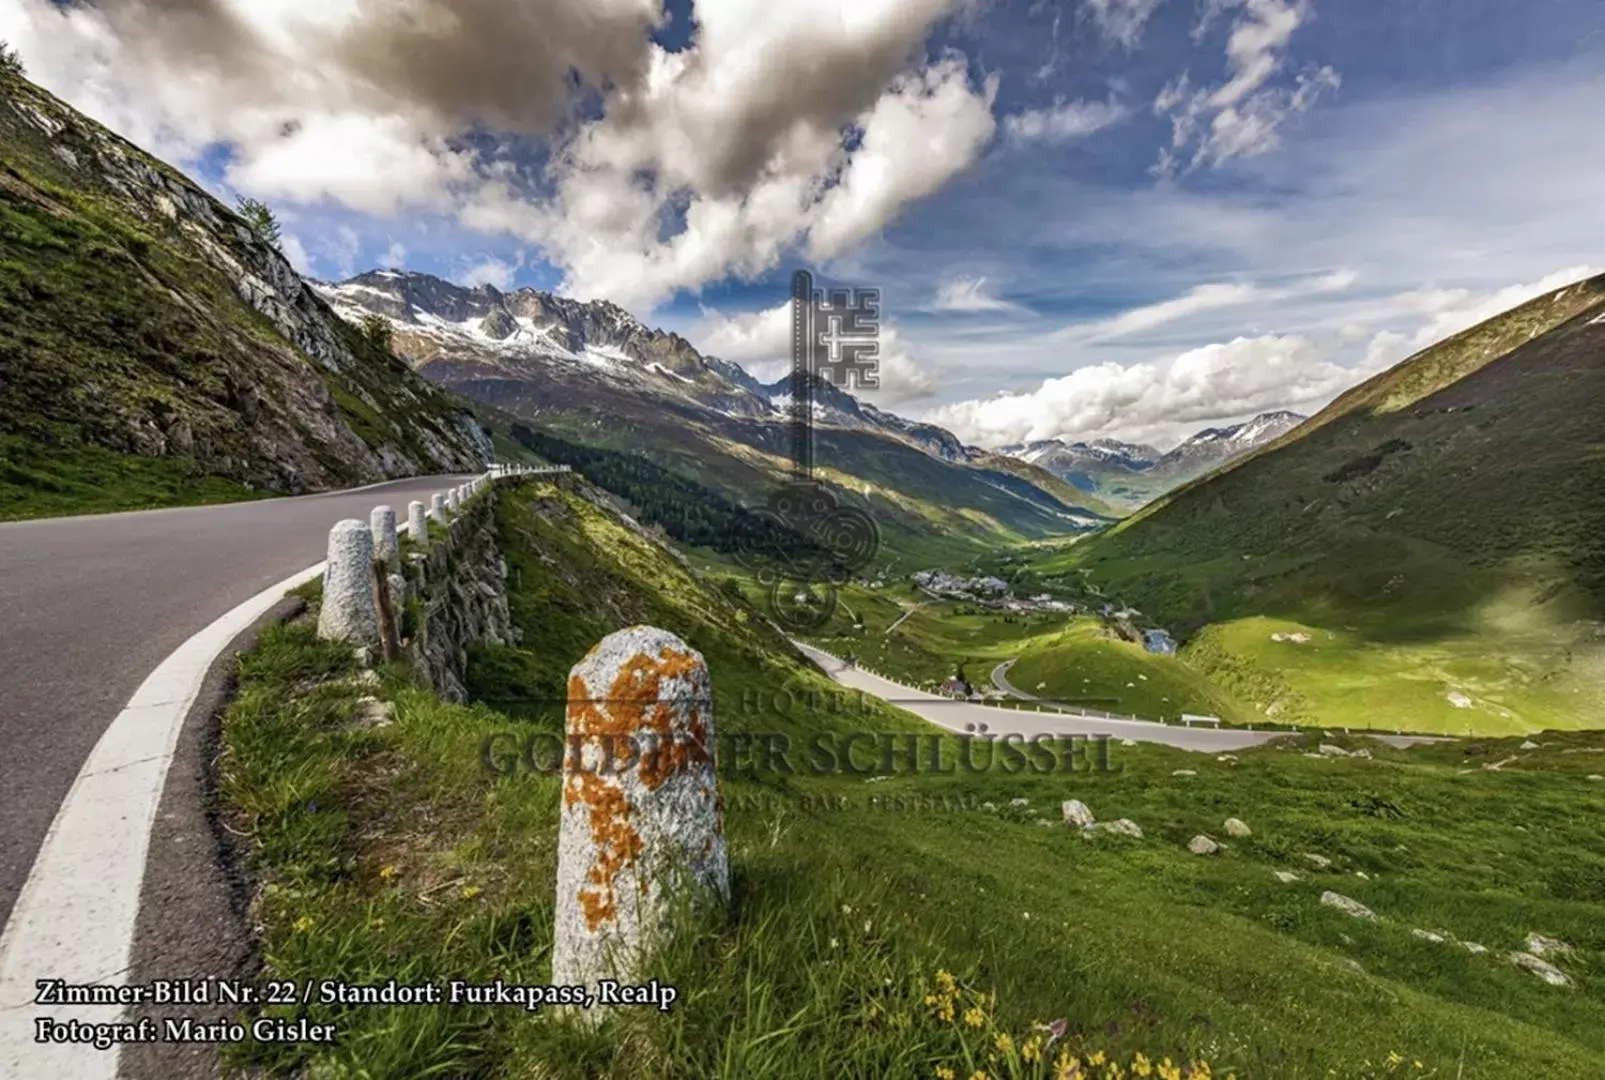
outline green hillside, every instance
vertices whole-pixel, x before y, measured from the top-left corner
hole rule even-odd
[[[691,929],[651,969],[681,993],[671,1013],[632,1009],[588,1033],[549,1013],[494,1006],[296,1007],[340,1028],[335,1045],[244,1043],[226,1052],[258,1076],[796,1080],[836,1077],[1085,1077],[1181,1076],[1313,1078],[1591,1076],[1605,1069],[1605,942],[1598,916],[1605,880],[1594,824],[1605,809],[1605,786],[1594,780],[1601,735],[1546,736],[1537,751],[1493,741],[1312,761],[1310,742],[1219,758],[1148,746],[1117,747],[1110,772],[866,776],[763,772],[720,758],[733,895],[728,911]],[[481,763],[483,739],[557,725],[567,668],[604,634],[642,620],[676,631],[706,656],[713,677],[717,731],[809,736],[933,730],[873,700],[844,709],[808,701],[830,687],[752,612],[575,490],[531,482],[498,485],[498,523],[521,645],[477,650],[470,664],[471,704],[447,706],[388,669],[377,686],[354,680],[350,651],[318,644],[308,620],[274,630],[240,665],[241,695],[223,719],[220,773],[225,825],[248,846],[265,979],[419,983],[450,979],[549,982],[560,781],[549,775],[501,775]],[[1555,960],[1573,984],[1551,987],[1503,958],[1537,931],[1575,947]],[[1085,838],[1057,823],[1063,799],[1082,798],[1102,821],[1131,817],[1145,836]],[[1188,853],[1190,837],[1221,832],[1229,815],[1253,827],[1210,858]],[[353,723],[369,693],[394,703],[389,724]],[[1320,902],[1332,890],[1368,906],[1378,918],[1356,919]],[[1062,1020],[1064,1036],[1046,1047],[1045,1025]]]
[[[1289,435],[1232,467],[1185,487],[1102,536],[1038,563],[1038,572],[1084,569],[1108,594],[1194,640],[1182,654],[1232,685],[1280,720],[1453,731],[1514,731],[1599,725],[1605,721],[1605,324],[1605,277],[1547,295],[1422,352],[1354,389]]]
[[[387,350],[332,314],[270,243],[254,234],[242,218],[187,179],[12,72],[0,71],[0,519],[318,490],[418,473],[476,468],[483,462],[484,437],[462,401],[427,384]]]

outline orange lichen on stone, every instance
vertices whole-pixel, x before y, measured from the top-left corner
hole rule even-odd
[[[615,881],[620,871],[636,862],[643,848],[642,838],[631,823],[628,801],[621,787],[609,779],[582,771],[569,774],[565,781],[565,801],[570,805],[581,803],[588,807],[588,822],[595,849],[595,858],[576,894],[592,933],[617,916]]]
[[[603,700],[598,701],[580,674],[570,674],[567,731],[571,738],[578,736],[583,744],[593,738],[632,738],[640,748],[643,736],[651,736],[652,748],[639,753],[635,767],[640,783],[649,791],[658,789],[671,775],[698,764],[712,764],[707,745],[707,727],[699,707],[692,702],[685,732],[675,732],[675,701],[664,701],[661,697],[665,681],[680,679],[688,683],[701,664],[692,653],[664,649],[656,658],[640,653],[625,661]],[[615,878],[625,868],[634,865],[642,850],[642,839],[630,822],[630,801],[619,779],[590,772],[581,757],[571,762],[565,778],[564,797],[566,805],[585,803],[596,856],[577,895],[592,933],[604,923],[617,917]],[[714,790],[716,813],[722,820],[722,800]]]

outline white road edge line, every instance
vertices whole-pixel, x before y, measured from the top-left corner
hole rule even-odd
[[[227,646],[287,593],[323,573],[322,561],[246,600],[189,638],[152,671],[96,744],[55,816],[0,939],[0,1075],[11,1077],[72,1077],[76,1080],[115,1080],[120,1055],[117,1047],[99,1051],[88,1043],[42,1044],[35,1042],[36,1017],[101,1024],[120,1022],[123,1005],[35,1006],[36,979],[63,979],[69,984],[120,984],[129,967],[151,831],[182,726],[213,663]]]

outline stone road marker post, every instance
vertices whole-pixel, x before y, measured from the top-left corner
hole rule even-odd
[[[443,525],[447,523],[446,509],[443,495],[437,492],[431,495],[429,518]]]
[[[378,619],[373,582],[374,543],[370,524],[353,518],[337,522],[330,532],[322,603],[318,625],[319,639],[347,641],[356,647],[378,643]]]
[[[370,516],[370,526],[373,538],[375,559],[383,561],[387,567],[399,568],[399,546],[395,511],[390,506],[381,505],[374,508]]]
[[[414,500],[409,503],[408,514],[408,531],[413,541],[417,544],[422,545],[427,543],[427,518],[424,503]]]
[[[588,986],[595,995],[599,979],[631,980],[671,928],[670,916],[683,905],[728,898],[729,874],[723,834],[723,805],[713,761],[714,727],[710,679],[704,658],[672,633],[649,626],[636,626],[607,636],[571,670],[568,687],[567,724],[568,746],[562,787],[552,979],[555,984]],[[595,1010],[585,1018],[600,1022],[603,1013]]]

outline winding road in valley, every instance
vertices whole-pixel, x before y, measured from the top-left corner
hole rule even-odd
[[[1166,745],[1194,752],[1220,753],[1260,746],[1289,733],[1175,726],[1150,721],[1113,719],[1068,712],[1039,712],[990,706],[949,698],[910,687],[845,663],[837,657],[802,642],[792,642],[838,683],[879,697],[952,732],[967,733],[966,725],[986,724],[989,732],[999,736],[1016,732],[1029,738],[1037,734],[1107,736],[1117,739]],[[1432,737],[1373,735],[1378,740],[1398,748],[1443,740]]]

